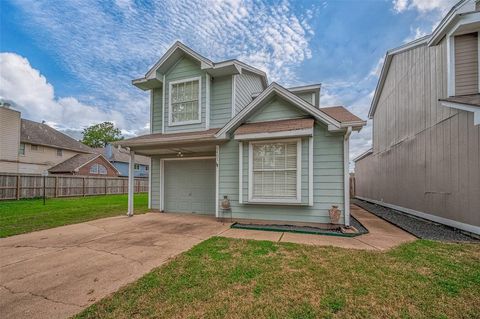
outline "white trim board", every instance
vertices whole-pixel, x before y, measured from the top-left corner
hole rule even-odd
[[[243,204],[243,142],[239,142],[239,193],[239,198],[238,200],[239,204]]]
[[[240,134],[234,136],[235,141],[236,140],[255,140],[262,139],[281,138],[288,137],[286,138],[296,137],[313,136],[313,128],[308,128],[310,129],[304,129],[292,131],[275,132],[265,133]]]
[[[430,214],[399,206],[393,204],[389,204],[384,202],[371,199],[359,196],[355,196],[356,198],[390,208],[409,214],[428,220],[456,228],[473,233],[474,234],[480,235],[480,227],[464,223],[449,219]]]
[[[210,95],[211,79],[209,74],[207,73],[205,74],[206,80],[205,79],[206,98],[206,112],[205,117],[206,129],[207,131],[210,127]]]
[[[460,103],[444,101],[441,101],[442,106],[452,108],[459,109],[465,111],[472,112],[474,115],[474,125],[480,125],[480,107],[472,106]]]

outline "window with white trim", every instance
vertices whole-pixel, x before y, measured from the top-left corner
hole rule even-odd
[[[106,167],[100,164],[93,164],[90,168],[90,173],[93,174],[107,175],[107,171]]]
[[[200,102],[201,98],[200,89],[200,78],[194,78],[183,81],[175,81],[170,83],[169,98],[170,105],[169,124],[171,125],[192,124],[201,122],[200,114],[201,116]]]
[[[263,142],[251,142],[250,145],[250,175],[250,186],[251,190],[250,195],[252,201],[279,202],[297,202],[299,197],[299,173],[301,168],[299,167],[300,151],[300,140],[285,140],[287,141]]]

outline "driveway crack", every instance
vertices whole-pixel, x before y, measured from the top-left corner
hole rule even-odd
[[[28,294],[32,296],[44,299],[51,302],[65,305],[69,306],[73,306],[81,308],[83,308],[83,306],[77,304],[65,302],[49,298],[49,297],[31,292],[27,291],[23,292],[24,291],[15,291],[12,289],[4,285],[0,285],[0,286],[12,294]]]

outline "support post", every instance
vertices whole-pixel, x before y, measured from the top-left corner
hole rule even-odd
[[[129,167],[128,182],[128,210],[127,214],[129,217],[134,215],[134,171],[135,155],[134,151],[130,151]]]
[[[350,190],[349,183],[350,179],[349,174],[349,139],[352,131],[352,127],[348,127],[347,131],[344,138],[344,217],[346,226],[350,226],[350,193],[349,195]]]

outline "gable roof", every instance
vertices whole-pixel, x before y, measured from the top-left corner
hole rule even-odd
[[[319,109],[338,121],[342,123],[343,123],[366,122],[352,113],[346,108],[343,106],[334,106],[330,107],[323,107]]]
[[[384,62],[382,68],[368,115],[369,118],[373,118],[385,81],[394,55],[425,45],[431,46],[433,45],[437,45],[440,41],[458,21],[459,17],[469,12],[476,14],[480,14],[480,13],[475,12],[475,0],[461,0],[455,4],[441,21],[431,34],[412,41],[396,48],[387,51],[385,55]]]
[[[314,117],[315,119],[328,125],[328,130],[341,130],[353,124],[347,123],[348,125],[337,120],[326,113],[312,105],[280,85],[273,81],[261,94],[244,108],[234,117],[215,135],[217,138],[224,137],[227,133],[232,131],[239,127],[256,109],[259,106],[264,102],[275,95],[279,96],[288,102]],[[358,129],[365,125],[365,121],[360,123],[354,123]]]
[[[157,70],[167,70],[180,58],[185,55],[199,62],[201,70],[205,70],[209,73],[214,76],[233,74],[241,74],[244,70],[255,74],[261,77],[264,86],[265,88],[268,84],[267,76],[265,72],[236,59],[222,61],[220,62],[213,62],[205,57],[196,52],[179,41],[176,41],[167,51],[142,78],[132,80],[132,84],[143,90],[148,90],[161,84],[161,80],[156,78],[156,74]]]
[[[118,170],[101,154],[78,154],[52,167],[48,171],[52,173],[69,173],[76,172],[80,168],[99,157],[103,158],[106,163],[119,174]]]
[[[20,141],[23,143],[38,145],[74,151],[82,153],[94,153],[93,149],[74,139],[67,135],[60,132],[45,124],[23,119],[21,119],[21,128]]]
[[[112,145],[111,150],[112,156],[108,158],[108,152],[106,147],[100,148],[96,148],[94,149],[97,154],[101,154],[110,161],[115,162],[129,163],[130,157],[129,151],[125,149],[120,147],[116,147]],[[145,156],[139,155],[135,155],[135,163],[137,164],[146,165],[146,166],[150,165],[150,158]]]

